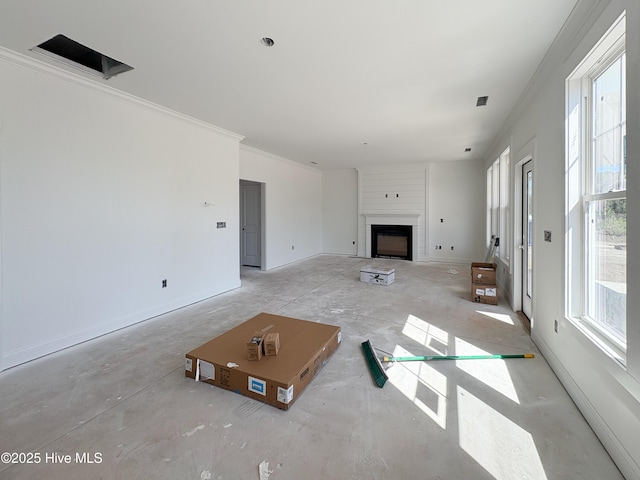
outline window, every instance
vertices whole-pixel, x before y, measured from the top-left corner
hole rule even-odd
[[[495,235],[500,239],[499,246],[496,250],[496,254],[504,263],[508,264],[510,259],[510,205],[509,201],[510,155],[510,146],[493,163],[487,170],[487,207],[486,228],[487,244],[489,244],[490,238]]]
[[[597,341],[623,355],[626,348],[626,192],[626,58],[624,46],[625,19],[623,15],[567,80],[566,164],[567,196],[567,316],[579,321]]]
[[[493,234],[492,225],[492,203],[493,205],[492,197],[493,187],[492,189],[493,172],[492,174],[493,168],[489,167],[487,171],[486,198],[486,245],[489,245]]]
[[[510,148],[507,148],[501,155],[499,159],[500,167],[500,255],[504,262],[509,264],[510,256],[510,205],[509,201],[510,155]]]

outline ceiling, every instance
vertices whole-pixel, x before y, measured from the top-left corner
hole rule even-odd
[[[69,70],[70,68],[29,49],[60,33],[135,68],[131,71],[106,80],[78,72],[84,76],[246,137],[242,143],[288,159],[326,169],[436,161],[482,159],[573,8],[577,0],[326,0],[319,2],[296,0],[1,0],[0,5],[0,46]],[[478,96],[489,96],[487,106],[475,107]],[[276,44],[269,48],[260,43],[263,37],[271,37]]]

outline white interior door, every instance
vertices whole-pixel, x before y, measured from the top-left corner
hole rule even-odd
[[[241,207],[241,265],[261,267],[261,185],[257,183],[245,183],[243,182],[240,187],[241,193],[240,203]]]
[[[522,252],[522,277],[521,281],[522,289],[522,312],[526,315],[528,319],[532,319],[533,285],[533,212],[533,161],[531,159],[522,166],[522,242],[521,246]]]

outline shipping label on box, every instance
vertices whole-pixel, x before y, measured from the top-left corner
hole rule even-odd
[[[204,381],[208,380],[215,381],[215,368],[213,364],[203,360],[197,359],[196,364],[195,381]]]
[[[499,304],[498,303],[498,289],[496,285],[472,284],[471,293],[472,301],[479,303],[495,305]]]
[[[282,403],[285,404],[289,404],[292,400],[293,398],[294,386],[292,385],[287,389],[280,387],[278,387],[278,391],[277,400]]]
[[[248,390],[263,396],[266,396],[266,392],[267,388],[266,385],[266,381],[256,378],[252,376],[248,376]]]

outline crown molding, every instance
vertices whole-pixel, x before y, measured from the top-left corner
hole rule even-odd
[[[251,146],[246,144],[240,143],[240,150],[243,150],[268,157],[275,160],[285,163],[317,173],[322,171],[318,168],[314,167],[282,157],[264,150]]]
[[[0,47],[0,60],[24,68],[53,77],[80,87],[89,89],[106,96],[144,107],[169,116],[235,139],[239,142],[243,140],[244,136],[216,126],[195,118],[141,98],[124,92],[110,86],[102,84],[96,81],[28,56]]]

